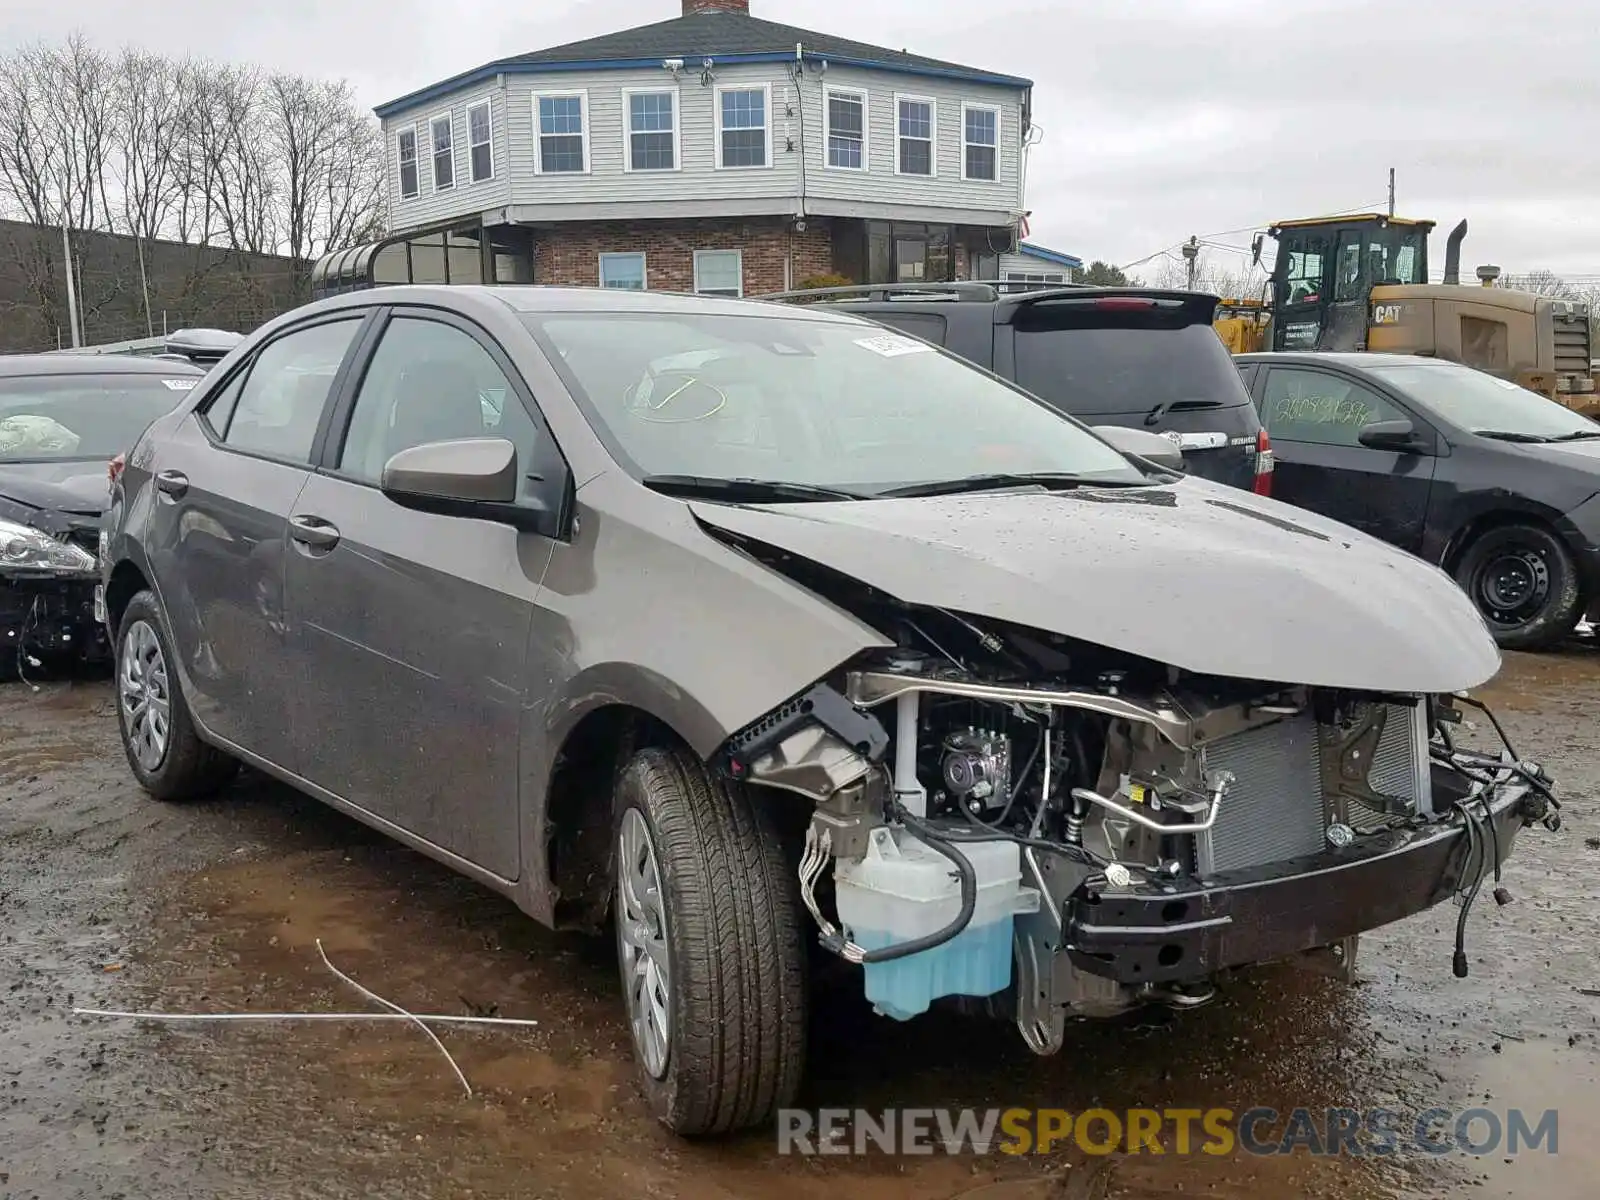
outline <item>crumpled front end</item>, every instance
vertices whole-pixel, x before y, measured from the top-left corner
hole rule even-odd
[[[1427,909],[1494,876],[1524,825],[1560,823],[1551,782],[1534,763],[1461,749],[1450,738],[1466,699],[1201,676],[1066,638],[954,612],[898,606],[908,635],[901,649],[872,652],[728,741],[724,767],[738,779],[803,796],[815,806],[800,870],[802,894],[829,949],[863,967],[867,995],[880,1011],[905,1020],[948,998],[963,998],[1014,1021],[1037,1053],[1059,1050],[1068,1016],[1103,1016],[1151,1002],[1191,1008],[1211,998],[1213,977],[1225,969],[1293,956],[1349,974],[1358,934]],[[1458,938],[1456,972],[1466,971]]]
[[[37,509],[0,496],[0,677],[22,675],[51,661],[104,661],[110,653],[105,627],[96,617],[98,522],[89,517]]]

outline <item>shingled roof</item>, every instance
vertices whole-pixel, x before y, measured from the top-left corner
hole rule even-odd
[[[703,11],[496,61],[382,105],[376,111],[381,116],[499,73],[581,68],[587,64],[624,66],[680,57],[692,63],[705,57],[751,61],[792,57],[798,44],[809,57],[896,71],[1020,87],[1032,87],[1030,80],[873,45],[727,11]]]

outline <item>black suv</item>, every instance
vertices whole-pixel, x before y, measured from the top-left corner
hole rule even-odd
[[[1268,492],[1272,459],[1260,421],[1227,351],[1212,327],[1217,297],[1181,291],[1075,286],[1009,292],[1004,284],[962,283],[867,285],[786,292],[762,297],[770,301],[829,304],[940,346],[1024,388],[1057,409],[1088,424],[1123,426],[1165,435],[1182,447],[1191,474],[1258,492]]]

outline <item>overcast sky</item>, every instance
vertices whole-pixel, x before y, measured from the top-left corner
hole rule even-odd
[[[752,15],[1033,79],[1042,142],[1031,152],[1028,195],[1034,240],[1071,253],[1127,265],[1186,238],[1385,202],[1389,167],[1398,169],[1398,212],[1438,220],[1433,266],[1441,266],[1443,233],[1463,215],[1471,221],[1463,265],[1495,262],[1511,273],[1541,268],[1600,276],[1600,8],[1573,0],[1053,0],[752,0]],[[58,5],[12,2],[0,6],[0,49],[81,29],[99,43],[257,62],[269,68],[349,78],[363,99],[375,104],[485,61],[675,16],[680,0],[448,0],[289,0],[218,6],[206,0],[74,0]],[[1229,231],[1222,241],[1247,245],[1248,233]]]

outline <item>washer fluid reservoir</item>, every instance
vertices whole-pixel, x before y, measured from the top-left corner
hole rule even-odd
[[[983,997],[1005,990],[1013,975],[1013,914],[1038,910],[1039,892],[1020,886],[1020,847],[1014,841],[962,842],[953,847],[971,863],[977,880],[976,908],[967,927],[951,941],[906,957],[864,966],[866,996],[880,1013],[905,1021],[926,1011],[936,998],[955,995]],[[838,914],[850,940],[869,951],[927,936],[949,925],[960,913],[960,880],[949,859],[906,830],[881,827],[875,830],[862,860],[837,862],[835,869]]]

